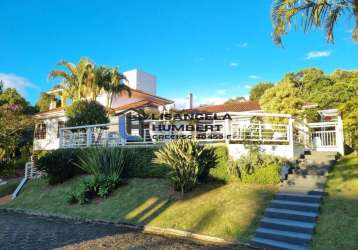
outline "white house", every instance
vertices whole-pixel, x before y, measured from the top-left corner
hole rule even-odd
[[[194,131],[182,131],[169,129],[170,125],[188,125],[192,121],[185,121],[150,119],[133,121],[127,116],[133,109],[138,110],[151,109],[165,115],[173,102],[165,98],[156,96],[156,80],[154,76],[139,70],[132,70],[124,73],[129,80],[128,84],[132,90],[132,96],[123,93],[114,97],[111,108],[114,112],[109,124],[89,125],[77,127],[63,127],[66,120],[63,101],[59,108],[53,103],[50,110],[36,114],[37,123],[35,131],[34,150],[50,150],[60,148],[86,147],[103,144],[116,146],[127,145],[144,145],[149,146],[183,136],[189,136],[205,143],[226,143],[231,157],[235,159],[248,152],[248,144],[256,144],[262,152],[292,159],[296,158],[306,150],[325,151],[333,151],[344,154],[344,141],[342,120],[337,110],[323,110],[319,112],[322,118],[319,123],[309,123],[293,117],[289,114],[276,114],[266,113],[262,111],[258,102],[250,101],[242,101],[219,105],[193,107],[192,95],[189,95],[187,108],[180,113],[201,114],[215,114],[219,116],[229,115],[231,119],[217,120],[198,120],[196,124],[205,126],[216,125],[220,129],[205,131],[198,130],[196,126]],[[106,105],[106,94],[104,93],[96,98],[101,104]],[[154,129],[160,125],[169,125],[163,130]],[[48,93],[57,94],[58,89]]]
[[[131,96],[124,92],[113,97],[111,107],[114,112],[114,115],[110,117],[111,123],[118,123],[118,114],[120,114],[124,111],[132,109],[150,109],[157,110],[172,104],[173,101],[156,95],[156,80],[155,76],[140,70],[135,69],[123,73],[128,79],[127,85],[131,88]],[[48,111],[38,113],[34,116],[36,120],[34,139],[34,150],[52,150],[60,147],[60,129],[64,127],[66,119],[65,112],[66,101],[61,97],[61,103],[58,107],[55,101],[51,103]],[[98,102],[105,106],[107,105],[107,93],[102,93],[97,98]],[[46,93],[56,95],[62,96],[61,95],[62,89],[55,89]],[[139,135],[138,129],[136,129],[135,125],[129,133],[133,133]]]

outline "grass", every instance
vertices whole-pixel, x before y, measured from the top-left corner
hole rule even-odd
[[[18,179],[8,179],[10,180],[6,180],[7,184],[3,185],[0,186],[0,197],[2,197],[13,193],[13,192],[16,188],[19,183],[20,180]]]
[[[328,192],[328,196],[325,197],[322,206],[321,214],[320,214],[316,231],[313,241],[313,249],[357,249],[358,243],[358,162],[358,158],[352,155],[348,155],[338,162],[333,171],[329,174],[326,191]]]
[[[28,183],[17,198],[5,206],[15,208],[23,208],[52,213],[57,213],[86,218],[105,219],[115,221],[119,220],[139,224],[144,224],[166,228],[173,228],[230,239],[235,239],[244,242],[248,242],[258,223],[264,209],[270,201],[274,193],[277,189],[277,185],[266,185],[242,184],[235,182],[224,185],[216,183],[202,184],[192,192],[187,194],[182,198],[178,198],[178,194],[172,191],[172,185],[167,179],[144,179],[136,178],[128,179],[126,184],[120,187],[107,199],[97,199],[86,205],[72,205],[66,204],[66,192],[81,181],[82,176],[55,186],[48,186],[45,179],[33,180]]]

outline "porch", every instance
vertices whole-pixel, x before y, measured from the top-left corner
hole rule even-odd
[[[188,124],[188,121],[158,120],[146,120],[144,125],[137,121],[135,128],[128,132],[128,122],[125,116],[118,117],[118,122],[112,123],[73,127],[59,128],[59,148],[76,148],[109,145],[107,146],[126,146],[137,145],[148,146],[161,144],[179,138],[184,138],[195,139],[203,143],[226,143],[231,157],[235,159],[246,153],[249,149],[249,145],[256,145],[263,152],[292,159],[296,158],[306,150],[317,151],[334,151],[344,155],[344,143],[342,119],[339,115],[334,121],[311,123],[295,119],[291,115],[285,114],[257,113],[228,113],[232,119],[208,121],[199,121],[198,124],[203,126],[216,125],[214,129],[203,131],[194,126],[192,131],[172,129],[170,125],[177,124],[178,126]]]

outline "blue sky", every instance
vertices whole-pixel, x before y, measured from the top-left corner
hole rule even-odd
[[[34,104],[41,92],[49,89],[59,81],[48,81],[46,77],[60,59],[76,62],[83,56],[91,58],[98,65],[118,66],[123,71],[135,68],[142,69],[157,76],[158,94],[176,100],[179,104],[190,91],[194,94],[194,103],[219,103],[230,97],[247,96],[251,86],[260,81],[277,81],[287,72],[309,67],[318,67],[329,73],[337,68],[346,69],[357,69],[358,45],[351,42],[350,31],[353,26],[353,19],[343,19],[335,29],[335,45],[326,44],[323,32],[317,31],[304,34],[300,31],[292,32],[284,38],[285,48],[278,48],[271,40],[270,0],[245,1],[229,0],[175,0],[82,1],[59,0],[47,1],[8,1],[0,1],[0,77],[9,86],[15,87]]]

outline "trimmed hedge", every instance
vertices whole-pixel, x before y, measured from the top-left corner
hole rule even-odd
[[[82,151],[87,149],[57,149],[59,150],[49,151],[47,153],[41,152],[37,164],[39,169],[46,172],[48,176],[48,181],[51,185],[63,182],[78,174],[84,173],[76,164],[78,161],[78,157]],[[166,178],[170,172],[169,168],[163,165],[153,163],[152,161],[154,157],[154,152],[159,149],[159,145],[158,147],[128,147],[124,148],[128,162],[126,167],[124,169],[122,175],[125,178]],[[214,146],[216,155],[218,156],[218,162],[215,168],[210,169],[209,177],[209,181],[227,181],[231,178],[228,172],[228,154],[226,145],[217,145],[219,146]]]
[[[37,165],[38,169],[47,173],[48,181],[49,184],[52,185],[64,182],[65,181],[80,173],[84,173],[80,168],[75,165],[78,160],[78,156],[80,151],[77,149],[57,149],[59,150],[50,151],[42,156],[37,161]]]
[[[209,174],[209,178],[214,181],[222,181],[226,182],[233,178],[229,175],[228,167],[229,159],[227,146],[225,145],[215,145],[214,148],[215,148],[215,152],[218,158],[217,164],[216,167],[211,169]]]
[[[241,179],[242,182],[252,184],[250,183],[259,184],[276,184],[280,183],[280,174],[281,168],[278,164],[273,164],[266,167],[258,169],[252,174],[244,174]]]

